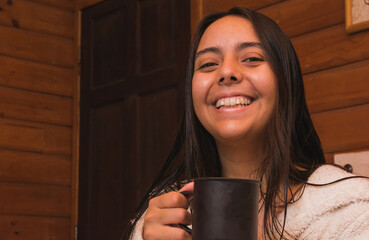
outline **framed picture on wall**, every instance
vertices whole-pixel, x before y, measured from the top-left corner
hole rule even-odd
[[[346,32],[351,33],[361,31],[367,29],[369,29],[369,0],[345,0],[345,8],[346,28]]]

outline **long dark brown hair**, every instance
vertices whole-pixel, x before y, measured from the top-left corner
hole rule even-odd
[[[287,196],[291,192],[291,185],[298,183],[305,183],[313,171],[325,162],[320,140],[315,130],[309,114],[305,99],[303,81],[299,61],[290,40],[273,20],[255,11],[249,9],[235,7],[226,12],[215,13],[207,16],[200,22],[195,32],[191,46],[187,69],[185,88],[185,113],[171,151],[162,169],[150,188],[145,195],[138,209],[138,213],[131,225],[132,229],[146,210],[150,199],[175,186],[180,187],[180,181],[201,177],[221,176],[221,166],[214,138],[209,134],[199,121],[194,112],[192,97],[192,80],[194,69],[194,58],[201,38],[207,28],[215,21],[226,16],[239,16],[251,22],[258,37],[267,59],[277,79],[277,92],[278,100],[272,117],[267,127],[267,139],[264,151],[266,154],[257,172],[259,180],[264,182],[266,189],[260,189],[263,200],[264,214],[263,218],[264,224],[264,236],[272,239],[281,238],[286,234],[284,230],[287,207],[291,202]],[[281,209],[284,210],[284,221],[280,222],[277,217]],[[128,235],[131,230],[127,230]]]

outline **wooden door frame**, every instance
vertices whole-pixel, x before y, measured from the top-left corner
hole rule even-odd
[[[74,19],[74,27],[75,25],[74,34],[74,55],[73,98],[73,113],[72,136],[72,153],[71,176],[71,194],[70,207],[71,211],[70,218],[70,239],[77,239],[78,223],[78,210],[79,174],[79,150],[80,128],[80,78],[81,74],[80,72],[81,68],[80,65],[81,33],[81,27],[82,23],[81,21],[82,9],[86,8],[103,1],[104,0],[76,0],[75,4]]]
[[[70,240],[77,239],[78,211],[78,181],[79,173],[78,175],[79,167],[79,121],[80,115],[79,113],[80,109],[79,105],[80,97],[80,57],[79,57],[81,26],[80,18],[81,14],[80,10],[76,9],[74,15],[75,15],[74,48],[74,61],[73,94],[73,108],[72,139],[72,149],[71,180],[71,184],[70,219]]]

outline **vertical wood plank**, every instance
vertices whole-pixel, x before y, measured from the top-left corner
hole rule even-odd
[[[138,96],[137,110],[138,112],[138,126],[142,126],[138,130],[139,143],[138,156],[138,170],[139,192],[138,196],[143,196],[150,183],[154,180],[156,176],[163,164],[168,152],[167,150],[170,146],[174,139],[175,133],[174,131],[177,126],[178,119],[176,119],[179,114],[177,110],[177,101],[175,101],[178,97],[176,88],[170,88],[166,89],[160,89],[160,91],[154,91],[144,94]],[[170,129],[173,131],[171,132],[166,131],[165,136],[162,136],[163,129]],[[159,118],[157,115],[158,111],[162,112]],[[166,101],[166,99],[172,99],[172,101]],[[166,111],[162,111],[159,109],[166,109]],[[161,147],[166,145],[166,148]]]
[[[178,29],[176,29],[174,20],[176,15],[176,2],[172,0],[162,0],[160,1],[142,1],[138,6],[138,29],[139,33],[138,48],[139,58],[137,62],[139,74],[144,74],[156,70],[166,68],[175,64],[176,58],[176,38],[171,36],[176,36]],[[146,39],[152,39],[149,41]],[[125,72],[130,73],[126,70]]]
[[[71,189],[70,202],[71,202],[70,225],[69,224],[70,234],[69,239],[75,239],[77,235],[78,217],[78,203],[79,181],[78,183],[79,176],[80,136],[80,85],[81,87],[80,74],[81,70],[80,68],[81,58],[80,54],[81,44],[81,39],[82,19],[81,12],[76,7],[74,22],[75,25],[74,30],[74,68],[73,85],[72,89],[73,93],[73,110],[72,117],[73,115],[72,134],[72,147],[71,166],[70,170],[71,176],[70,175]],[[76,0],[76,6],[78,1]]]

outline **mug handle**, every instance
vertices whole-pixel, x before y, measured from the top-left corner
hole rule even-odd
[[[178,224],[178,226],[189,234],[192,235],[192,230],[187,226],[183,224]],[[186,197],[187,199],[191,197],[192,195],[193,197],[193,192],[191,191],[181,191],[183,192],[178,192],[180,193]]]

